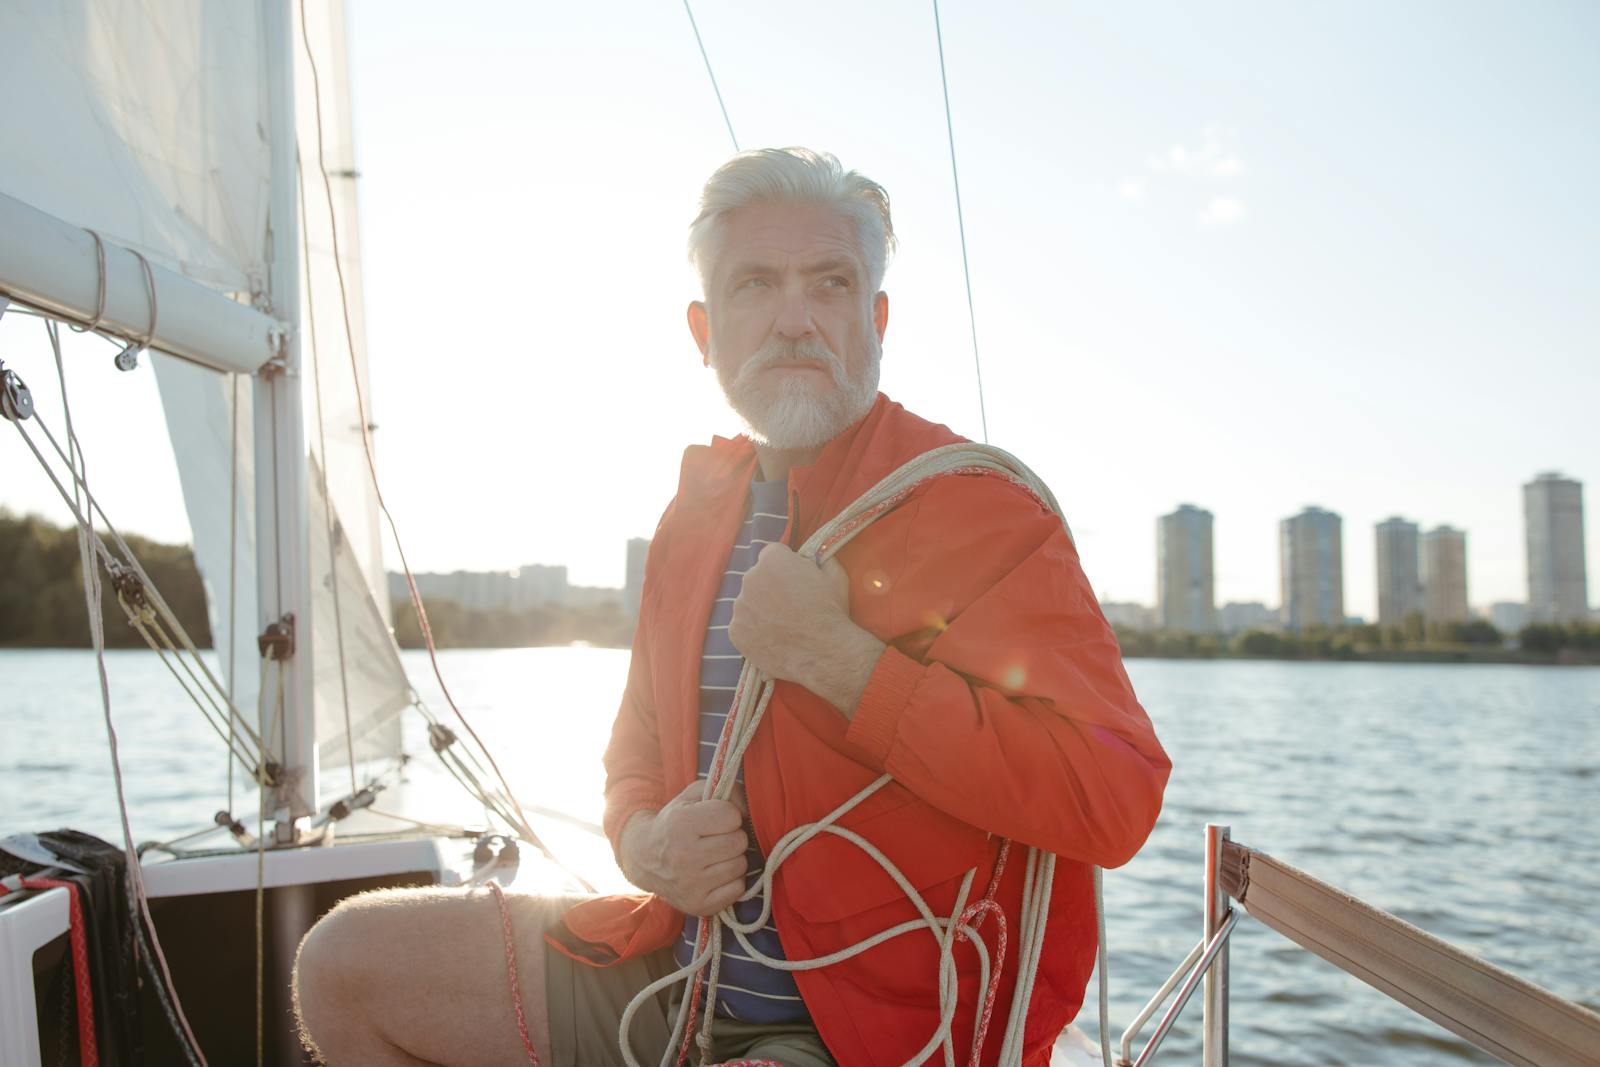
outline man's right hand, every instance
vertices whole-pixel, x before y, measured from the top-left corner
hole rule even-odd
[[[729,800],[702,800],[703,782],[695,780],[658,812],[641,811],[629,819],[621,835],[620,850],[624,875],[634,884],[659,896],[683,913],[699,916],[713,915],[734,903],[744,893],[748,839],[742,828],[741,808]]]

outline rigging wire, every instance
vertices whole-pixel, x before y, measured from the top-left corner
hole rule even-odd
[[[310,70],[317,137],[318,166],[329,210],[331,250],[339,288],[346,343],[358,409],[358,421],[375,498],[389,528],[406,577],[408,589],[437,683],[455,716],[487,759],[504,793],[516,810],[517,820],[511,823],[523,837],[547,858],[565,870],[589,892],[595,892],[591,884],[562,863],[537,835],[493,755],[456,703],[442,675],[425,609],[403,549],[397,525],[383,497],[377,471],[368,415],[351,325],[348,291],[342,263],[337,217],[330,175],[326,165],[319,71],[311,45],[306,4],[303,0],[300,6],[301,39]]]
[[[955,195],[966,296],[968,307],[983,440],[987,444],[989,439],[988,432],[971,280],[957,163],[942,37],[942,29],[937,0],[932,1],[950,155],[952,176]]]
[[[171,651],[193,683],[205,693],[211,709],[199,700],[184,682],[176,667],[163,656],[163,661],[212,728],[227,739],[214,715],[219,713],[213,692],[207,689],[163,627],[169,624],[177,632],[190,656],[197,662],[215,689],[220,691],[220,685],[209,672],[182,626],[171,613],[130,549],[107,519],[104,511],[78,471],[74,471],[74,486],[81,486],[86,508],[79,510],[31,437],[20,422],[13,423],[78,524],[90,530],[92,550],[99,555],[110,573],[130,572],[139,576],[149,597],[151,611],[160,610],[161,618],[144,619],[130,610],[130,621],[153,649]],[[245,751],[236,753],[242,762],[252,767],[258,780],[265,774],[261,759],[252,757],[246,740],[260,748],[260,739],[247,729],[238,744]],[[94,528],[92,520],[96,512],[116,541],[125,559],[120,560],[106,546]],[[61,462],[68,463],[68,458],[46,424],[40,419],[39,426]]]
[[[719,107],[736,154],[740,150],[740,146],[716,79],[713,69],[690,4],[690,0],[683,0],[684,8],[688,17]]]
[[[91,510],[86,519],[79,515],[78,542],[91,639],[95,651],[98,682],[126,857],[125,873],[128,884],[133,927],[159,968],[160,976],[155,992],[170,1020],[174,1018],[183,1038],[185,1056],[202,1067],[207,1064],[182,1008],[149,909],[140,863],[129,820],[116,733],[113,723],[106,666],[102,609],[103,597],[100,570],[93,545],[98,543]],[[48,330],[56,357],[70,447],[75,447],[64,368],[60,358],[59,332],[52,325]],[[75,485],[82,484],[84,496],[88,496],[86,460],[79,449],[72,471]]]
[[[237,583],[238,447],[238,409],[239,377],[235,375],[228,378],[230,394],[230,511],[229,534],[228,654],[227,699],[229,710],[229,753],[227,767],[227,810],[231,819],[234,809],[234,758],[231,752],[233,738],[237,727],[237,715],[234,705],[236,671]]]

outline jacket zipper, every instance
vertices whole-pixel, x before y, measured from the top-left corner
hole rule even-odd
[[[799,543],[798,517],[799,507],[798,491],[793,486],[791,473],[790,477],[788,523],[784,536],[784,542],[791,550],[798,551]]]

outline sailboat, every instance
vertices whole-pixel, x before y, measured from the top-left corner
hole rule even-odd
[[[15,1],[0,47],[0,92],[42,104],[0,113],[0,143],[41,147],[0,157],[0,313],[39,317],[53,344],[64,326],[102,335],[121,364],[154,363],[208,599],[216,655],[207,660],[189,642],[101,509],[69,424],[47,430],[32,408],[33,392],[54,387],[0,368],[0,412],[31,444],[81,524],[87,592],[117,599],[173,669],[176,695],[208,718],[238,771],[241,798],[224,806],[205,846],[170,842],[141,856],[131,835],[110,853],[81,841],[26,835],[0,842],[12,868],[0,900],[0,1063],[24,1065],[143,1053],[148,1063],[302,1062],[288,1019],[287,976],[300,935],[339,898],[373,887],[459,882],[507,872],[506,837],[446,838],[425,824],[402,830],[372,813],[379,790],[398,791],[403,715],[421,715],[439,761],[526,846],[524,867],[563,878],[541,855],[535,826],[465,722],[438,717],[415,697],[389,630],[364,328],[343,12],[339,5]],[[1205,843],[1206,934],[1122,1038],[1120,1063],[1148,1063],[1183,1006],[1203,988],[1208,1063],[1226,1063],[1228,937],[1243,908],[1381,986],[1396,983],[1383,960],[1350,947],[1400,936],[1404,967],[1437,980],[1421,993],[1414,973],[1407,1002],[1515,1063],[1593,1063],[1600,1018],[1472,963],[1378,914],[1346,908],[1293,869],[1232,843],[1218,826]],[[1074,1030],[1058,1046],[1056,1063],[1103,1062]],[[1172,993],[1176,999],[1135,1061],[1131,1039]],[[84,977],[88,959],[106,957],[123,985]],[[1472,992],[1488,975],[1512,994]],[[1486,1023],[1483,1002],[1517,1005]],[[84,944],[96,927],[114,951]],[[124,902],[115,869],[129,855]],[[55,974],[69,974],[77,988],[54,989]],[[45,1014],[77,1015],[65,1029]]]

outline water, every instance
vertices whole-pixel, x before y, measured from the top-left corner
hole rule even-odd
[[[1176,765],[1161,820],[1140,857],[1107,877],[1113,1024],[1127,1021],[1200,935],[1202,828],[1207,821],[1230,823],[1236,840],[1271,853],[1562,995],[1600,1008],[1600,847],[1594,816],[1600,780],[1600,670],[1481,666],[1139,661],[1128,669]],[[445,652],[440,658],[453,691],[526,800],[599,819],[600,756],[626,669],[626,652],[589,649]],[[1232,1045],[1236,1063],[1266,1065],[1447,1065],[1496,1062],[1245,917],[1233,940]],[[117,840],[117,826],[92,657],[82,652],[0,652],[0,833],[70,825]],[[136,838],[162,838],[194,828],[224,804],[227,782],[221,746],[148,653],[111,654],[109,668]],[[1194,1002],[1163,1050],[1162,1063],[1198,1063],[1198,1004]],[[424,697],[440,708],[425,657],[408,656],[407,666]],[[590,845],[575,861],[603,866],[607,850]]]

